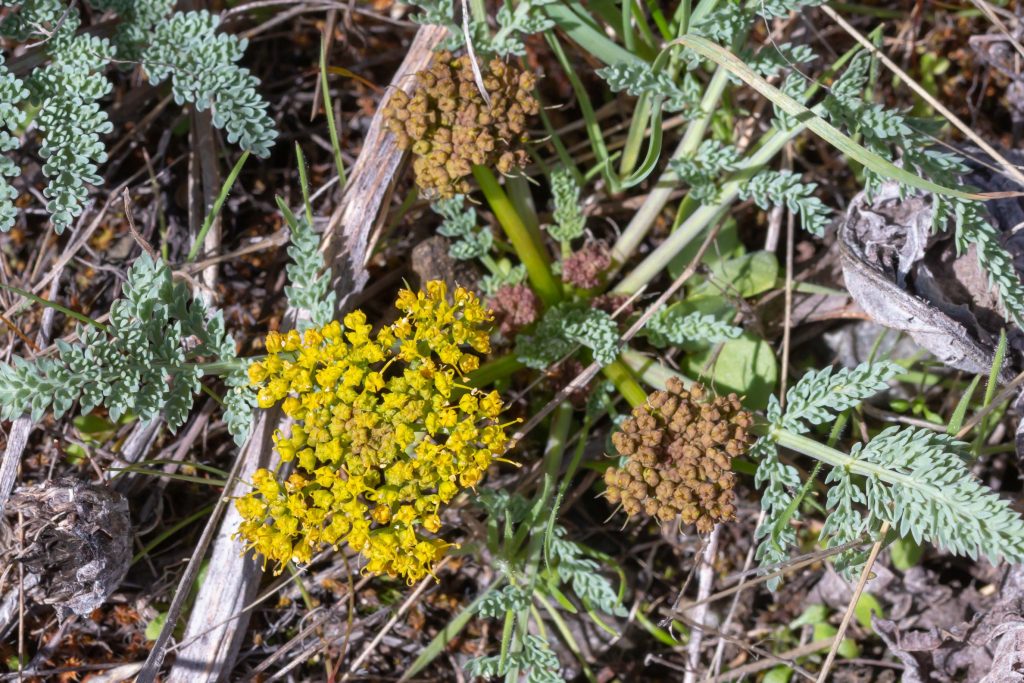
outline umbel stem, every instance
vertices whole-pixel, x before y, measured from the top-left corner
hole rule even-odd
[[[520,259],[526,268],[528,277],[536,293],[548,307],[562,299],[562,288],[560,282],[552,275],[549,258],[543,247],[543,243],[539,231],[531,231],[523,221],[512,202],[501,187],[495,175],[489,168],[478,165],[473,167],[473,174],[479,184],[481,190]]]

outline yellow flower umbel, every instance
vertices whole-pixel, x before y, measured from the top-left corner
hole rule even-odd
[[[410,584],[429,573],[449,545],[434,536],[440,529],[440,509],[463,488],[476,486],[493,460],[505,454],[509,441],[499,417],[504,407],[498,392],[485,393],[456,385],[460,379],[479,366],[479,355],[489,352],[488,324],[492,317],[475,295],[459,287],[450,302],[443,282],[432,281],[420,292],[400,291],[396,303],[402,317],[375,333],[360,310],[319,330],[269,334],[266,341],[267,358],[250,366],[249,375],[263,409],[281,402],[284,413],[295,420],[289,434],[276,431],[273,438],[283,462],[295,462],[294,472],[283,482],[263,468],[253,475],[254,490],[235,502],[243,520],[238,533],[255,550],[280,566],[289,561],[308,562],[320,548],[346,543],[367,558],[366,571],[404,577]]]

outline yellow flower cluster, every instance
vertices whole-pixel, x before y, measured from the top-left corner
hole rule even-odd
[[[477,485],[492,461],[505,453],[510,441],[499,419],[504,407],[499,393],[469,390],[458,380],[479,366],[479,355],[489,353],[488,324],[492,317],[475,295],[460,287],[450,300],[444,282],[431,281],[418,293],[403,289],[395,303],[402,316],[374,333],[364,313],[357,310],[319,330],[269,334],[266,341],[267,358],[250,366],[249,375],[263,409],[281,402],[284,413],[295,420],[288,435],[278,430],[273,439],[283,462],[295,462],[293,473],[282,482],[264,468],[253,475],[253,491],[235,502],[243,520],[238,533],[257,552],[281,565],[289,561],[306,562],[321,548],[346,543],[367,558],[366,571],[404,577],[410,584],[428,574],[450,545],[434,536],[441,528],[440,511],[461,489]]]

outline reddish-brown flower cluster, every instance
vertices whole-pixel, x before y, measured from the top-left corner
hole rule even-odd
[[[518,330],[535,322],[540,317],[541,302],[529,285],[523,283],[514,285],[504,285],[497,289],[493,297],[488,300],[487,304],[494,314],[501,334],[508,337]]]
[[[731,459],[745,452],[754,441],[748,429],[753,423],[752,415],[743,409],[735,394],[711,397],[700,384],[693,384],[688,391],[678,379],[671,378],[665,391],[652,392],[645,404],[634,409],[632,415],[612,437],[615,448],[628,459],[624,468],[609,468],[605,474],[608,500],[620,504],[629,516],[643,513],[662,521],[669,521],[679,516],[684,524],[695,524],[699,533],[709,533],[716,523],[735,518],[735,475],[731,470]]]
[[[574,252],[562,262],[562,281],[582,289],[588,289],[596,287],[600,284],[603,274],[611,266],[611,258],[607,246],[600,242],[593,242]]]

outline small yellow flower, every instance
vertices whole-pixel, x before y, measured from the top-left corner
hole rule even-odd
[[[499,394],[459,389],[460,379],[480,365],[480,354],[489,352],[488,322],[493,318],[473,293],[458,287],[450,299],[443,281],[428,282],[420,293],[402,289],[395,302],[402,316],[375,332],[362,311],[355,311],[317,330],[267,334],[267,358],[250,365],[249,376],[261,407],[268,408],[281,401],[283,412],[295,421],[287,437],[278,430],[273,437],[282,461],[295,461],[295,471],[283,487],[267,469],[253,474],[253,491],[235,502],[242,520],[237,533],[253,549],[280,568],[289,561],[306,562],[323,547],[346,543],[366,558],[365,571],[399,576],[412,583],[429,574],[450,545],[429,535],[441,532],[440,510],[464,487],[477,485],[494,459],[504,455],[509,440],[499,419],[504,407]]]

